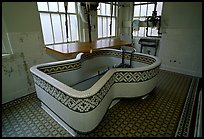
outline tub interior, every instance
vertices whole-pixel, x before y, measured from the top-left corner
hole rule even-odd
[[[122,60],[120,57],[102,56],[98,56],[86,60],[81,63],[81,67],[79,69],[63,72],[52,74],[50,74],[50,76],[63,83],[66,85],[71,87],[79,91],[83,91],[88,89],[92,87],[108,70],[113,68],[117,68],[117,66],[121,64]],[[132,67],[135,68],[147,66],[148,64],[143,63],[135,61],[132,61]],[[130,60],[126,59],[124,61],[125,64],[130,64]]]

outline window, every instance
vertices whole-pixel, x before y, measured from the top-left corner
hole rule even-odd
[[[116,36],[116,25],[118,6],[115,5],[118,3],[113,3],[112,18],[112,25],[111,22],[111,4],[109,3],[99,3],[99,10],[97,10],[98,29],[98,38],[103,38],[112,37]],[[111,25],[111,29],[110,27]]]
[[[148,16],[152,16],[152,11],[154,11],[154,8],[155,4],[153,3],[147,2],[149,3],[145,2],[134,2],[135,6],[134,4],[134,13],[133,20],[136,20],[145,21],[146,17]],[[138,31],[133,31],[133,36],[140,37],[145,37],[146,35],[146,27],[142,26],[142,27],[140,26]],[[148,27],[148,34],[150,34],[150,36],[158,36],[158,30],[155,28]],[[161,16],[161,14],[163,2],[157,2],[157,8],[156,6],[157,16]]]
[[[64,2],[37,2],[38,9],[40,16],[42,31],[45,45],[62,44],[69,42],[74,42],[79,41],[78,32],[78,26],[76,5],[75,2],[68,2],[67,15],[66,17],[65,13],[66,13],[65,10]],[[66,27],[66,18],[67,18],[68,35],[68,39],[67,40]]]
[[[14,54],[13,51],[10,41],[9,35],[7,30],[6,25],[4,21],[4,17],[2,15],[2,56],[5,56],[9,55]]]

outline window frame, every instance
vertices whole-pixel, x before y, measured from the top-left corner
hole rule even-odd
[[[112,32],[110,37],[110,33],[110,24],[108,24],[108,36],[107,34],[104,38],[103,34],[103,30],[102,33],[102,37],[99,37],[99,28],[98,24],[99,20],[99,17],[104,18],[107,18],[107,19],[105,19],[107,23],[108,21],[108,19],[109,18],[111,18],[111,15],[99,15],[97,10],[97,12],[96,15],[97,13],[97,20],[96,18],[97,22],[97,38],[98,40],[102,39],[113,38],[117,36],[118,28],[117,30],[118,22],[118,14],[119,10],[118,12],[119,7],[118,6],[118,2],[116,2],[112,4],[116,7],[113,9],[113,13],[115,13],[115,15],[112,15],[112,19],[114,18],[115,20],[115,26],[114,24],[115,28],[115,33],[116,34],[112,35]],[[100,7],[101,9],[100,4],[109,4],[110,6],[110,14],[111,12],[111,3],[109,2],[99,2],[99,9]],[[102,31],[103,29],[103,19],[102,21]],[[105,13],[106,11],[106,7],[108,6],[105,6]],[[113,30],[112,28],[111,32],[112,31]],[[113,19],[112,22],[113,24]],[[112,26],[113,28],[113,25]]]
[[[137,2],[134,2],[133,7],[133,20],[136,20],[145,21],[145,18],[149,17],[147,16],[151,16],[151,15],[147,15],[148,13],[148,6],[151,4],[153,4],[154,6],[155,2],[141,2],[138,4],[134,4]],[[139,26],[139,30],[137,31],[133,31],[132,34],[133,32],[133,37],[147,37],[146,34],[146,28],[148,27],[144,26]],[[141,16],[141,5],[147,5],[146,8],[145,16]],[[139,16],[135,16],[134,13],[135,15],[135,8],[137,5],[140,9],[139,12]],[[148,36],[153,36],[153,31],[155,30],[151,27],[148,28],[151,29],[147,31],[149,32],[150,30],[150,35]],[[157,16],[161,16],[161,15],[162,13],[163,6],[163,2],[159,2],[162,3],[161,10],[160,12],[161,14],[159,14],[158,13],[158,8],[157,11]],[[143,31],[141,31],[142,32],[143,32],[143,35],[140,35],[140,30],[142,29]],[[139,20],[142,18],[144,18],[144,20]],[[157,3],[157,9],[158,7],[158,1]],[[158,33],[157,34],[158,36]]]
[[[52,46],[57,45],[70,43],[79,42],[79,36],[80,38],[79,33],[80,33],[79,30],[79,24],[78,15],[77,2],[74,2],[75,8],[75,13],[70,13],[67,9],[67,13],[66,13],[64,9],[64,11],[60,11],[59,6],[59,2],[57,2],[57,9],[58,7],[57,11],[50,11],[49,4],[50,3],[46,2],[48,10],[46,11],[39,10],[38,6],[38,2],[36,2],[37,8],[37,12],[39,13],[40,23],[43,39],[43,40],[45,47],[48,46]],[[40,14],[42,13],[49,14],[49,15],[51,26],[52,37],[53,43],[46,43],[45,41],[45,37],[43,33],[43,28],[41,19]],[[52,20],[52,14],[54,14],[59,15],[60,21],[59,20],[60,24],[60,29],[62,37],[62,41],[60,42],[56,42],[55,40],[54,27],[52,22],[53,18]],[[72,38],[73,36],[71,34],[71,29],[70,16],[73,15],[74,15],[76,19],[77,25],[77,40],[72,41],[74,40]],[[67,31],[63,29],[63,24],[65,24],[62,19],[62,16],[64,16],[64,20],[66,21],[66,14],[67,14],[68,20],[67,19],[68,23],[68,30],[69,28],[68,35],[69,33],[68,38],[69,36],[70,40],[66,38],[66,32],[64,31]],[[68,1],[68,5],[69,7],[69,3]],[[64,6],[64,3],[63,4]]]

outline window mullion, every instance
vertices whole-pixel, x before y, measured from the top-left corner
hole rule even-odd
[[[49,13],[50,17],[51,26],[52,28],[52,33],[53,41],[55,44],[55,40],[54,33],[52,20],[51,13]],[[48,8],[48,12],[49,10],[49,5],[47,1]]]
[[[63,30],[62,17],[61,18],[62,14],[60,14],[60,20],[61,26],[61,30],[63,42],[64,42],[65,38],[63,31]]]
[[[64,38],[63,27],[62,20],[61,16],[63,15],[59,14],[60,18],[61,28],[62,38],[62,42],[64,42]],[[57,1],[58,9],[58,13],[59,11],[59,3]]]

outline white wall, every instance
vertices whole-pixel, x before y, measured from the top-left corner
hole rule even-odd
[[[33,92],[35,91],[32,77],[29,68],[34,65],[46,62],[60,60],[56,58],[58,57],[53,57],[47,54],[44,48],[42,34],[41,32],[39,16],[37,10],[36,2],[2,2],[2,22],[4,21],[5,25],[1,27],[5,30],[2,33],[2,39],[5,43],[6,47],[11,47],[7,45],[11,45],[13,52],[11,55],[2,57],[2,103],[5,103]],[[7,36],[8,33],[8,38]]]
[[[159,56],[162,61],[161,68],[181,73],[195,76],[202,77],[202,2],[164,2],[163,8],[162,19],[162,33],[163,31],[160,47]]]

